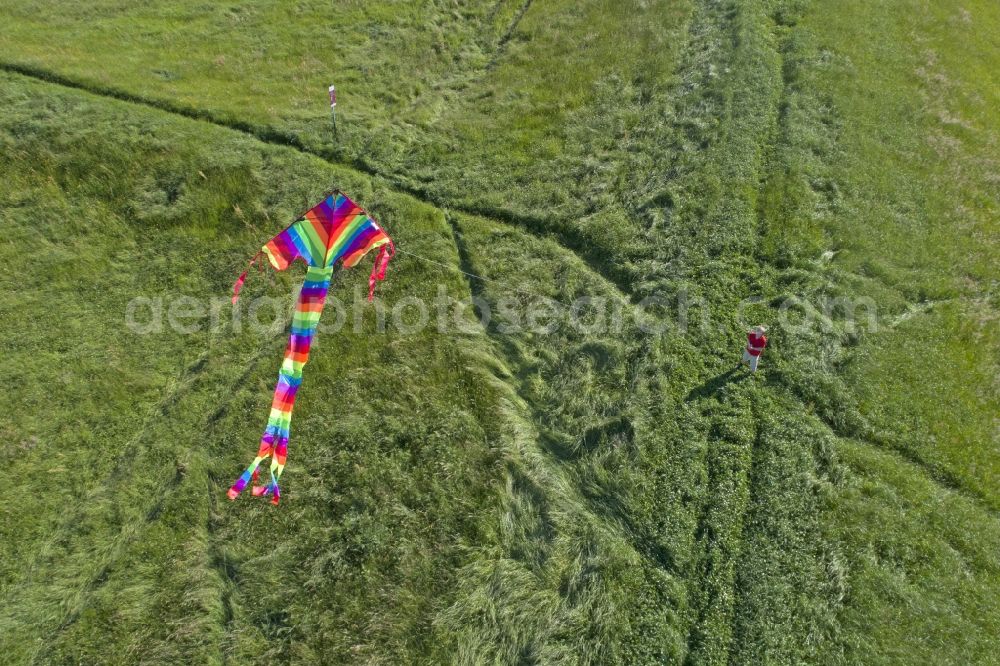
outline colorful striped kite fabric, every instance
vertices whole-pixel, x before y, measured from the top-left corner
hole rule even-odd
[[[304,216],[268,242],[263,249],[275,269],[284,270],[295,258],[300,258],[310,266],[321,267],[332,267],[338,260],[342,260],[344,267],[352,267],[370,250],[391,243],[390,239],[368,214],[343,194],[336,193],[306,212]]]
[[[352,267],[372,249],[380,249],[369,280],[369,301],[373,296],[375,282],[384,279],[386,265],[395,253],[391,239],[366,212],[339,191],[314,207],[263,246],[262,251],[276,270],[284,270],[296,259],[301,259],[309,266],[293,317],[290,334],[274,395],[268,422],[261,440],[257,456],[228,491],[229,498],[234,499],[253,481],[259,478],[259,466],[266,458],[271,457],[270,480],[266,485],[252,487],[253,496],[271,496],[272,503],[277,504],[280,498],[279,480],[285,465],[293,406],[326,298],[335,265],[339,260],[344,267]],[[234,304],[246,276],[245,271],[234,285]]]

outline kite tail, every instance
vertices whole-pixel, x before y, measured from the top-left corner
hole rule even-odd
[[[247,269],[242,272],[234,284],[233,289],[232,303],[234,304],[238,301],[238,296],[246,280],[249,270],[259,258],[262,252],[258,251],[250,261],[247,267]]]
[[[229,498],[234,499],[254,480],[258,478],[260,464],[268,457],[272,458],[270,468],[270,481],[265,486],[252,486],[252,495],[257,496],[271,496],[271,502],[276,505],[280,498],[279,480],[285,466],[291,419],[295,398],[302,379],[302,369],[307,361],[311,345],[325,301],[333,269],[310,267],[298,299],[292,321],[290,336],[275,390],[270,414],[257,456],[254,460],[228,491]]]
[[[271,504],[278,505],[280,498],[280,488],[278,482],[284,467],[287,454],[287,439],[283,439],[276,445],[272,451],[272,460],[270,468],[270,483],[263,485],[253,485],[252,490],[253,496],[271,496]]]
[[[395,250],[393,242],[390,239],[387,244],[383,244],[380,248],[369,279],[369,294],[368,298],[369,302],[373,301],[376,282],[384,280],[387,266],[389,262],[395,255]]]
[[[265,434],[261,441],[257,456],[246,470],[236,480],[227,493],[229,499],[233,500],[239,495],[252,480],[256,480],[259,475],[258,467],[267,457],[271,456],[273,439],[269,434]]]

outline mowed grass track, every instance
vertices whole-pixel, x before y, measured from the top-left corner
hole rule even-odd
[[[222,64],[255,68],[253,95],[209,67],[203,48],[273,40],[295,59],[312,50],[274,33],[276,9],[167,5],[130,16],[111,6],[82,10],[91,21],[66,20],[58,55],[37,38],[46,6],[26,4],[0,33],[3,61],[39,76],[147,101],[147,109],[12,75],[3,79],[5,193],[5,345],[20,380],[6,430],[18,447],[16,499],[6,507],[1,632],[12,661],[234,661],[641,663],[672,662],[989,663],[998,635],[996,224],[996,10],[989,4],[698,3],[617,4],[501,3],[489,6],[416,3],[390,16],[376,6],[281,21],[282,28],[354,30],[384,47],[371,71],[372,49],[333,48],[288,91],[289,63],[237,48]],[[607,335],[559,328],[554,335],[510,334],[498,328],[445,337],[337,334],[307,369],[315,399],[300,404],[283,508],[219,501],[256,439],[284,335],[239,333],[224,324],[196,335],[133,336],[121,326],[132,295],[224,293],[246,253],[329,186],[356,192],[411,251],[562,300],[599,293],[628,313],[643,296],[692,292],[722,328],[648,336],[631,325]],[[734,306],[754,294],[765,297],[750,316],[773,322],[781,299],[872,298],[881,313],[879,329],[855,329],[837,309],[822,327],[775,327],[764,372],[750,380],[728,372],[741,341]],[[438,281],[457,299],[474,293],[496,307],[507,292],[402,256],[384,297],[431,296]],[[321,100],[327,69],[364,79],[368,104],[346,106],[335,142]],[[175,115],[170,109],[237,127],[294,151]],[[117,20],[118,58],[99,48]],[[436,30],[450,42],[406,54]],[[303,110],[295,121],[274,114],[298,98]],[[414,79],[439,81],[394,99]],[[676,298],[657,317],[676,322]],[[367,177],[330,161],[385,175]],[[181,25],[190,47],[175,47]]]

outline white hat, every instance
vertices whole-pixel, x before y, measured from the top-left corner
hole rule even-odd
[[[758,333],[766,333],[767,329],[764,325],[757,325],[753,330]]]

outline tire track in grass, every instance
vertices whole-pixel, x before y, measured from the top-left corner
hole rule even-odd
[[[836,374],[825,375],[819,384],[815,375],[803,375],[800,370],[789,372],[780,371],[773,375],[775,382],[787,390],[796,398],[807,413],[814,411],[834,435],[842,438],[853,439],[893,456],[912,467],[943,490],[961,495],[987,513],[995,517],[1000,517],[1000,510],[995,501],[978,488],[972,486],[945,465],[926,458],[917,450],[908,446],[891,432],[876,429],[862,413],[853,398],[853,393]],[[901,316],[921,310],[920,304],[910,304]]]
[[[893,456],[899,461],[908,465],[942,490],[962,496],[996,519],[1000,517],[1000,511],[989,498],[980,490],[970,486],[960,477],[942,465],[927,460],[916,451],[894,438],[888,433],[876,431],[853,406],[840,405],[840,408],[850,411],[851,423],[841,423],[826,410],[820,410],[816,413],[832,433],[839,437],[858,441]],[[782,383],[806,408],[807,398],[803,396],[799,386],[793,382]]]
[[[612,515],[623,526],[622,535],[639,555],[643,556],[651,565],[672,573],[676,570],[673,560],[662,548],[637,528],[632,518],[617,506]],[[461,270],[465,273],[471,294],[476,298],[486,301],[490,300],[482,284],[469,278],[468,274],[476,275],[477,268],[464,241],[461,227],[455,219],[446,214],[446,219],[451,228],[458,254]],[[631,368],[629,378],[630,394],[634,389],[653,345],[652,336],[647,335],[638,343],[630,356],[624,363]],[[626,412],[631,400],[627,394],[611,408],[611,413],[604,419],[605,423],[625,422],[628,429],[632,427]],[[504,358],[511,367],[517,368],[523,365],[518,360],[514,351],[487,328],[485,332],[504,350]],[[581,493],[590,511],[597,517],[609,513],[600,506],[597,497]],[[515,386],[515,390],[530,409],[536,422],[544,421],[543,414],[523,392]],[[625,303],[629,302],[628,294],[621,293],[613,283],[605,282],[605,287],[611,290]],[[600,431],[599,426],[588,430],[591,434]]]
[[[220,590],[220,601],[223,611],[222,623],[223,637],[223,645],[219,647],[223,665],[229,663],[228,651],[234,618],[233,601],[233,594],[238,586],[239,568],[228,560],[219,540],[218,533],[223,522],[218,507],[218,488],[224,487],[225,481],[209,471],[206,476],[209,513],[206,523],[206,531],[209,541],[208,546],[210,561],[219,578]]]
[[[739,514],[729,522],[734,534],[733,546],[724,562],[724,580],[716,581],[715,596],[711,587],[714,571],[707,570],[703,578],[710,585],[689,638],[689,653],[685,663],[735,664],[746,658],[742,642],[748,629],[745,614],[767,609],[767,594],[761,599],[762,607],[754,606],[753,590],[741,581],[756,553],[746,551],[759,538],[761,530],[773,529],[790,521],[808,519],[798,514],[774,517],[774,525],[761,521],[761,511],[765,503],[768,479],[763,468],[771,425],[763,413],[776,398],[766,383],[746,391],[743,417],[750,421],[753,433],[740,460],[742,467],[734,472],[742,488]],[[757,174],[754,178],[755,201],[750,212],[755,239],[751,251],[767,273],[771,267],[767,258],[762,255],[760,239],[765,236],[767,229],[766,213],[761,206],[769,180],[769,172],[788,130],[786,111],[792,84],[784,51],[784,39],[779,30],[791,27],[780,19],[789,6],[780,2],[773,5],[746,6],[742,19],[735,19],[734,39],[744,42],[758,62],[767,64],[772,92],[767,111],[774,118],[770,130],[760,135]],[[812,572],[810,559],[795,560],[794,574]],[[792,467],[782,473],[795,475],[794,460],[779,458],[771,461],[781,468]],[[740,20],[752,25],[753,36],[741,40]],[[800,594],[815,594],[802,574]],[[705,529],[710,514],[707,508],[699,521],[699,530]],[[777,603],[788,603],[779,592],[774,592]],[[807,413],[803,403],[793,404],[801,410],[800,418]],[[782,617],[771,617],[770,622],[782,622]],[[714,562],[709,549],[709,566]]]
[[[710,448],[706,453],[709,498],[703,506],[698,521],[696,540],[704,543],[703,558],[697,563],[700,583],[696,600],[696,616],[687,638],[686,666],[729,663],[733,657],[733,642],[736,636],[736,614],[742,595],[738,585],[738,565],[743,561],[757,490],[763,433],[757,403],[760,390],[741,387],[736,395],[723,401],[716,395],[701,396],[702,412],[711,424],[708,437]],[[734,43],[728,56],[734,59],[741,48],[759,62],[765,62],[769,55],[775,60],[770,65],[770,71],[784,72],[784,65],[780,50],[769,41],[773,31],[764,36],[758,32],[765,8],[748,6],[744,8],[734,7],[728,18],[727,32]],[[766,163],[763,155],[773,151],[780,133],[781,113],[786,95],[784,76],[778,75],[765,82],[780,90],[775,99],[767,100],[767,90],[761,90],[758,104],[766,106],[766,112],[775,118],[775,127],[756,137],[757,153],[754,174],[747,178],[759,196],[766,184]],[[747,213],[756,238],[762,237],[765,223],[759,210],[751,206]],[[746,436],[735,423],[720,422],[719,411],[726,418],[748,421],[753,434]],[[712,444],[723,450],[723,455],[712,456]],[[753,251],[758,252],[758,240],[753,243]],[[735,503],[735,507],[728,505],[727,499]]]
[[[726,661],[733,620],[734,570],[740,551],[748,498],[752,493],[751,480],[752,447],[741,452],[743,441],[731,441],[720,438],[712,458],[707,461],[711,477],[710,496],[702,515],[700,532],[706,553],[700,558],[696,557],[695,570],[704,573],[693,575],[690,582],[701,599],[687,638],[689,659],[702,652],[709,660]],[[723,43],[721,59],[733,58],[748,28],[747,23],[760,17],[751,12],[750,18],[729,3],[705,3],[702,7],[702,29],[709,40],[716,39]],[[588,247],[573,248],[572,243],[581,241],[577,234],[564,234],[559,240],[564,249],[570,249],[590,267],[592,262],[586,260]],[[752,58],[770,57],[769,44],[754,43],[740,55]],[[750,141],[743,141],[733,148],[737,150],[759,150],[766,137],[758,132]],[[777,103],[771,105],[768,88],[759,95],[757,105],[766,107],[763,113],[777,116]],[[748,176],[741,173],[723,172],[721,177],[749,181],[759,190],[758,169]],[[714,76],[709,72],[700,72],[701,61],[695,57],[690,65],[695,77]],[[713,428],[725,427],[725,419],[719,420],[716,415],[705,414],[706,422]],[[478,217],[495,220],[506,213],[495,211],[476,211]],[[652,553],[633,539],[633,549],[648,558]],[[761,73],[753,70],[750,81],[738,81],[729,85],[751,85]],[[631,287],[623,272],[618,282],[623,285],[622,292],[630,293]],[[731,121],[737,134],[742,129],[738,125],[748,123],[745,117]],[[518,217],[516,227],[536,223],[529,218]],[[632,382],[634,386],[641,364],[638,360]],[[653,564],[664,565],[663,559],[652,556]],[[718,531],[726,533],[721,540],[713,538]],[[463,264],[472,273],[471,264],[466,257]],[[720,629],[726,636],[715,636],[714,629]],[[758,223],[751,210],[749,216],[754,224]],[[750,417],[751,426],[756,429],[756,421]],[[475,293],[481,290],[470,284]],[[745,205],[743,201],[733,201],[738,205]],[[729,100],[732,91],[723,97]],[[755,158],[750,154],[751,165]]]
[[[840,578],[830,568],[830,561],[841,561],[836,546],[824,540],[818,516],[825,507],[825,501],[836,492],[840,471],[833,449],[834,438],[822,421],[809,413],[783,388],[767,384],[753,398],[752,408],[759,423],[750,466],[751,491],[743,524],[743,545],[736,576],[733,627],[728,651],[728,663],[732,666],[748,663],[815,663],[825,651],[823,642],[831,636],[843,598]]]
[[[696,541],[702,545],[703,555],[696,562],[692,577],[700,583],[694,599],[695,615],[687,640],[685,664],[722,663],[728,661],[730,637],[733,633],[733,613],[736,606],[736,567],[742,551],[750,499],[754,494],[752,469],[755,452],[760,446],[760,426],[751,408],[742,401],[753,398],[753,390],[743,390],[734,396],[735,402],[721,402],[716,396],[702,399],[702,411],[710,425],[705,463],[708,473],[706,499],[697,523]],[[741,431],[741,423],[751,430],[748,434]]]
[[[603,252],[592,244],[569,223],[540,216],[530,216],[487,206],[457,206],[436,195],[428,188],[406,181],[398,174],[385,173],[359,157],[347,161],[332,152],[312,149],[296,135],[270,126],[260,126],[203,109],[177,104],[168,100],[147,97],[109,86],[79,80],[32,65],[0,61],[0,70],[34,79],[39,81],[176,115],[238,132],[266,144],[285,147],[338,166],[351,168],[367,176],[383,180],[398,193],[406,194],[437,209],[449,208],[467,214],[513,225],[541,238],[550,238],[580,258],[595,272],[617,285],[620,291],[631,293],[631,277],[628,272],[613,262],[607,262]]]
[[[499,347],[498,352],[515,375],[505,382],[523,403],[536,434],[532,443],[536,455],[534,462],[546,469],[546,474],[560,479],[558,486],[538,485],[546,491],[554,490],[554,497],[548,498],[547,492],[533,498],[540,515],[575,513],[583,520],[599,526],[600,531],[626,547],[648,570],[661,572],[672,578],[678,576],[678,564],[674,555],[651,535],[629,512],[626,506],[594,489],[581,487],[574,475],[575,471],[556,444],[549,442],[546,434],[538,430],[539,424],[545,424],[551,417],[546,408],[531,397],[522,384],[521,371],[526,367],[521,354],[506,336],[486,326],[483,331]],[[650,335],[635,341],[624,361],[628,391],[609,406],[601,423],[588,429],[582,436],[583,440],[597,439],[609,428],[613,430],[621,429],[633,434],[632,416],[628,412],[633,392],[652,350],[653,342]],[[453,233],[462,272],[474,274],[481,272],[464,240],[465,233],[457,219],[446,216]],[[469,279],[469,289],[474,297],[488,303],[496,303],[488,292],[488,286]],[[558,528],[552,525],[550,517],[536,537],[550,543],[558,540]],[[603,287],[612,292],[627,309],[629,302],[628,296],[618,291],[614,284],[604,281]],[[602,281],[601,277],[588,271],[586,265],[576,257],[578,263],[576,268],[591,279]],[[525,473],[529,482],[534,478],[529,471],[522,472],[517,464],[512,473],[516,475]],[[573,604],[573,594],[561,590],[565,603]],[[479,220],[488,228],[495,223]],[[558,506],[545,508],[552,501]],[[628,434],[629,442],[634,435]]]
[[[755,431],[750,448],[749,463],[747,469],[747,483],[746,500],[739,521],[740,538],[739,543],[741,552],[736,554],[733,559],[734,563],[741,563],[743,559],[743,549],[750,540],[749,534],[755,505],[759,502],[760,468],[762,460],[763,436],[763,424],[758,413],[758,408],[755,400],[751,408],[754,413]],[[738,634],[734,625],[736,612],[740,605],[743,596],[737,586],[740,574],[734,570],[731,583],[733,600],[729,620],[729,639],[726,646],[725,654],[727,663],[732,663],[733,657],[737,653],[734,649]]]
[[[680,185],[698,192],[710,178],[722,184],[726,192],[714,207],[696,215],[706,227],[717,229],[720,237],[733,236],[726,251],[751,256],[757,251],[762,220],[754,204],[763,185],[764,157],[774,140],[781,100],[781,61],[768,26],[769,4],[761,2],[726,2],[706,1],[699,4],[691,24],[696,46],[689,51],[691,77],[685,89],[691,97],[677,102],[683,112],[677,129],[687,143],[701,147],[691,158],[681,160],[670,178]],[[763,387],[743,385],[717,396],[718,390],[696,390],[688,399],[705,425],[706,448],[703,465],[708,478],[696,524],[688,577],[691,612],[686,642],[685,664],[720,664],[729,661],[738,595],[736,572],[745,545],[750,499],[756,494],[753,466],[761,435],[761,424],[752,406]],[[726,119],[718,133],[698,130],[703,114],[697,110],[706,99],[718,106],[712,114]],[[732,275],[763,277],[758,267],[731,265]]]
[[[505,53],[508,44],[512,38],[521,21],[532,5],[533,0],[524,0],[521,6],[516,13],[505,31],[498,41],[493,57],[487,66],[487,70],[494,69]]]

